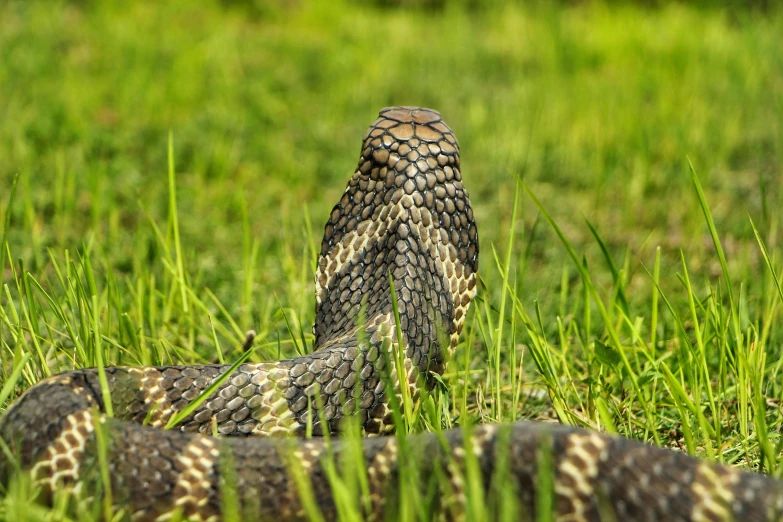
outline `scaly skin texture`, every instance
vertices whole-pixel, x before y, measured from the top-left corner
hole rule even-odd
[[[234,483],[239,512],[249,519],[301,520],[306,516],[292,469],[302,470],[327,521],[338,517],[323,459],[327,451],[324,440],[249,436],[303,435],[309,423],[314,434],[339,432],[341,420],[351,415],[366,434],[382,434],[394,427],[386,390],[416,396],[441,371],[457,340],[475,288],[478,254],[477,229],[461,176],[457,141],[438,113],[424,108],[400,107],[384,109],[365,135],[359,165],[326,225],[316,275],[315,353],[292,359],[243,365],[172,431],[160,429],[230,367],[222,365],[106,369],[115,417],[107,420],[96,370],[75,370],[44,380],[26,392],[0,420],[0,434],[23,470],[29,470],[46,492],[80,483],[93,492],[99,479],[96,426],[106,435],[108,468],[114,501],[132,520],[165,520],[177,511],[191,520],[220,520],[224,507],[221,495],[226,480]],[[459,518],[464,510],[466,465],[474,460],[486,491],[499,482],[516,498],[519,516],[534,519],[543,477],[551,476],[551,509],[558,520],[779,520],[783,506],[783,484],[767,477],[740,472],[627,440],[559,426],[519,423],[508,426],[479,426],[466,442],[463,430],[409,437],[404,452],[397,437],[367,438],[363,446],[370,491],[365,507],[368,518],[383,519],[384,510],[398,506],[400,459],[415,463],[421,490],[437,486],[435,507],[448,518]],[[0,479],[7,484],[14,468],[0,452]],[[345,449],[339,440],[330,448],[339,463]],[[398,303],[399,323],[393,318],[393,294]],[[210,438],[213,428],[226,438]]]

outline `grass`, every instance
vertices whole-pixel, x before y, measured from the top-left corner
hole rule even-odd
[[[783,164],[783,57],[779,51],[783,13],[666,5],[653,9],[628,5],[520,6],[498,2],[487,8],[396,9],[358,3],[260,7],[238,2],[117,4],[109,1],[88,3],[5,2],[0,10],[0,187],[0,216],[4,216],[0,263],[0,412],[37,380],[57,372],[84,366],[235,362],[249,329],[258,332],[251,360],[273,360],[311,350],[312,280],[322,225],[358,159],[359,140],[381,106],[420,103],[440,110],[461,141],[464,174],[481,232],[480,291],[438,394],[417,405],[403,404],[405,432],[525,418],[566,423],[607,431],[781,477],[781,344],[781,172]],[[28,491],[21,485],[0,501],[0,515],[19,521]],[[348,520],[362,513],[353,496],[362,480],[348,477],[342,489],[341,511]],[[407,519],[427,519],[415,502],[416,487],[406,486],[410,495],[396,510]],[[64,504],[50,511],[30,511],[29,520],[67,520]],[[471,516],[490,518],[491,499],[471,499]]]

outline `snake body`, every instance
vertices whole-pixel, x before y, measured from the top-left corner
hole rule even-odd
[[[160,428],[231,368],[226,365],[105,368],[106,386],[102,388],[97,370],[77,370],[53,376],[28,389],[0,420],[4,451],[0,453],[0,482],[6,485],[18,469],[29,471],[47,499],[58,488],[92,486],[108,476],[113,504],[132,520],[221,520],[227,511],[227,490],[236,510],[248,519],[305,520],[309,498],[328,521],[339,517],[328,462],[341,462],[355,456],[349,443],[319,438],[281,438],[276,435],[335,434],[347,418],[355,420],[365,434],[386,435],[395,425],[390,401],[414,398],[437,377],[457,342],[476,284],[479,239],[468,196],[461,179],[458,141],[436,111],[410,106],[383,109],[364,137],[359,166],[326,223],[316,274],[315,352],[291,359],[238,366],[213,393],[171,431]],[[544,506],[559,520],[780,520],[783,509],[783,483],[762,475],[746,473],[617,437],[560,426],[521,422],[403,437],[368,437],[360,450],[367,469],[366,499],[362,504],[366,518],[380,519],[399,502],[402,460],[415,463],[417,482],[424,492],[436,488],[434,505],[448,518],[464,517],[467,468],[476,471],[480,488],[489,493],[500,482],[515,495],[516,515],[532,520],[542,508],[540,498],[548,492],[552,500]],[[295,468],[303,472],[309,495],[305,496]],[[106,390],[111,399],[112,418],[106,415]]]

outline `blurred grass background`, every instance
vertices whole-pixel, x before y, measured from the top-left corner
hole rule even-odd
[[[260,242],[257,290],[282,292],[288,287],[274,252],[304,244],[302,202],[306,203],[316,236],[354,167],[364,129],[383,105],[416,104],[438,108],[460,138],[466,182],[473,198],[484,244],[497,243],[508,226],[515,175],[523,175],[577,245],[591,241],[582,218],[589,218],[612,247],[633,252],[634,260],[651,260],[650,251],[660,244],[668,255],[682,247],[697,266],[710,246],[689,186],[687,157],[692,161],[707,188],[729,250],[745,257],[744,240],[751,238],[747,215],[766,228],[777,220],[783,140],[783,53],[779,52],[783,18],[778,13],[669,4],[654,9],[636,5],[575,4],[519,6],[509,2],[484,9],[449,4],[436,8],[400,9],[365,3],[303,2],[261,8],[239,2],[169,2],[122,5],[111,2],[7,2],[0,20],[0,175],[4,188],[20,172],[20,204],[12,210],[11,251],[35,272],[47,266],[47,248],[77,249],[92,236],[99,244],[112,268],[131,275],[136,261],[157,259],[145,212],[159,222],[167,214],[166,141],[169,130],[174,135],[182,241],[191,256],[189,268],[227,299],[239,286],[243,233],[240,201],[245,200],[251,235]],[[546,232],[534,236],[534,294],[559,282],[563,253]],[[521,216],[529,228],[537,213],[526,204]]]
[[[541,335],[564,351],[572,343],[587,360],[565,361],[592,391],[593,337],[606,340],[606,331],[597,317],[569,329],[569,321],[586,316],[578,270],[531,200],[523,196],[512,224],[517,176],[525,180],[589,268],[603,297],[617,305],[618,287],[585,220],[594,226],[622,273],[622,289],[642,332],[652,327],[664,355],[678,335],[667,311],[650,322],[651,278],[657,247],[661,249],[660,279],[674,309],[687,315],[694,293],[704,322],[717,320],[709,299],[721,305],[721,267],[693,187],[688,160],[699,175],[727,255],[744,331],[765,332],[763,351],[772,365],[780,361],[782,332],[774,287],[748,218],[755,223],[775,265],[780,257],[781,167],[783,163],[783,12],[765,3],[577,2],[317,2],[4,2],[0,10],[0,216],[9,215],[8,257],[2,271],[3,376],[20,361],[19,346],[35,331],[40,359],[23,373],[20,390],[50,371],[91,364],[72,355],[73,339],[42,318],[44,328],[14,320],[11,309],[31,300],[19,277],[27,271],[57,300],[68,293],[58,281],[58,262],[90,254],[106,311],[101,317],[110,365],[216,361],[210,318],[228,325],[216,335],[225,350],[239,342],[242,331],[255,327],[282,356],[294,354],[287,321],[294,317],[307,336],[313,317],[312,276],[323,224],[354,169],[364,131],[384,105],[423,105],[439,110],[460,139],[464,179],[471,195],[481,237],[482,311],[499,309],[504,279],[513,280],[515,293],[540,323]],[[604,374],[601,390],[617,400],[615,421],[627,435],[636,428],[620,379]],[[167,152],[172,133],[181,257],[168,250],[172,233]],[[474,322],[467,332],[478,383],[492,358],[488,338]],[[171,266],[181,261],[189,290],[206,303],[202,316],[176,304],[177,284]],[[529,342],[508,310],[513,333],[503,350],[524,352]],[[514,247],[508,279],[496,267],[492,247],[504,252],[510,238]],[[152,357],[128,348],[136,336],[157,349]],[[696,290],[683,291],[681,251]],[[14,175],[20,178],[13,207],[7,208]],[[781,390],[775,383],[763,391],[777,401]],[[735,398],[737,392],[721,381],[720,389]],[[487,396],[506,385],[492,381]],[[726,349],[723,338],[706,340]],[[500,421],[525,415],[516,410]]]

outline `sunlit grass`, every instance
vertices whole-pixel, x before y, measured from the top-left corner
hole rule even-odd
[[[259,12],[245,7],[180,3],[116,6],[108,2],[88,6],[19,2],[6,5],[0,20],[0,161],[2,236],[0,247],[0,410],[43,377],[68,369],[106,365],[154,365],[273,360],[312,351],[313,273],[323,223],[352,171],[364,130],[382,106],[407,103],[437,107],[461,141],[464,180],[472,199],[481,238],[480,286],[456,353],[432,395],[394,405],[400,448],[416,432],[528,418],[606,431],[750,469],[781,475],[781,303],[780,175],[783,162],[783,58],[779,52],[783,15],[667,6],[661,8],[504,6],[474,12],[452,7],[430,14],[351,3],[330,9],[311,3]],[[352,430],[328,476],[345,520],[360,518],[367,486],[357,432]],[[21,479],[0,502],[0,515],[9,520],[88,520],[105,508],[59,496],[54,510],[28,509],[34,488]],[[440,491],[446,508],[451,486],[445,478],[422,490],[413,447],[400,475],[399,504],[387,507],[402,520],[428,520]],[[505,504],[501,488],[485,496],[468,461],[466,506],[472,520],[517,520],[517,506]],[[229,518],[242,519],[228,480]],[[241,345],[250,329],[257,331],[252,355]]]

